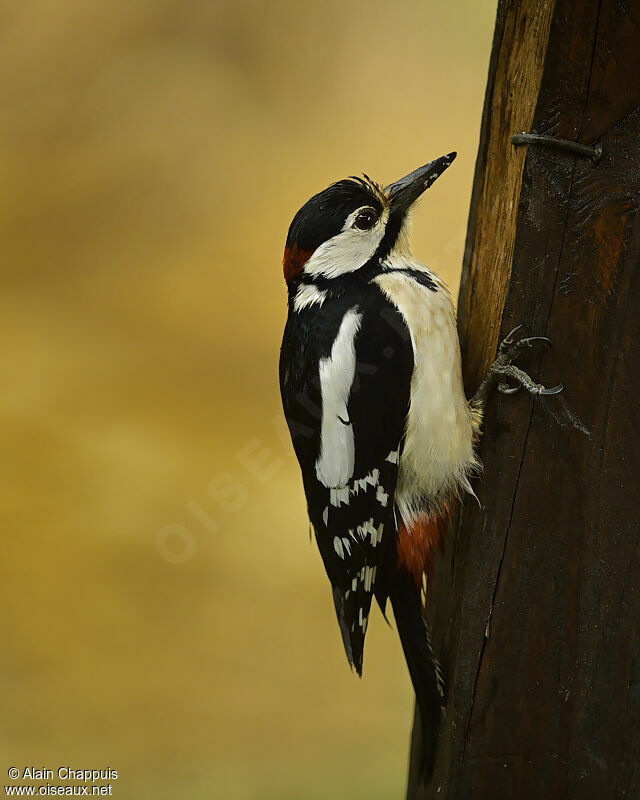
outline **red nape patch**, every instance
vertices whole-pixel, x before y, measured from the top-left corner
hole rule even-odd
[[[448,511],[444,516],[436,518],[425,516],[418,518],[408,529],[402,522],[399,526],[397,543],[398,563],[406,568],[412,576],[419,587],[422,583],[422,576],[426,572],[430,581],[432,576],[435,552],[436,547],[443,549],[449,521]]]
[[[305,265],[312,254],[312,251],[301,249],[296,244],[285,246],[283,261],[283,271],[286,283],[288,283],[294,278],[301,273]]]

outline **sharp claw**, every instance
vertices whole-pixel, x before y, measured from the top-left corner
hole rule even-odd
[[[509,384],[503,383],[498,385],[498,391],[503,394],[507,395],[511,395],[517,393],[521,388],[520,384],[513,387],[509,387]]]
[[[551,340],[547,337],[541,336],[534,337],[530,337],[523,339],[518,342],[519,345],[529,346],[530,347],[537,343],[541,343],[548,347],[552,346]]]
[[[547,388],[543,387],[540,393],[542,395],[557,395],[563,391],[563,386],[564,385],[560,384],[551,388]]]
[[[502,343],[502,345],[509,345],[513,343],[513,338],[517,332],[523,328],[523,324],[520,324],[513,329],[505,338]]]

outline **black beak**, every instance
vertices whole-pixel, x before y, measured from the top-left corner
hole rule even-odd
[[[457,153],[452,152],[426,164],[385,188],[385,192],[391,199],[391,213],[399,211],[405,213],[410,207],[434,182],[450,165],[456,157]]]

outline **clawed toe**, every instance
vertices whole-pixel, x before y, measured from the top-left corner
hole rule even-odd
[[[537,384],[531,381],[532,382],[525,387],[529,393],[533,395],[550,396],[557,395],[563,391],[563,385],[561,384],[554,387],[548,388],[543,385]],[[510,386],[505,383],[500,383],[497,388],[500,393],[507,395],[512,395],[520,391],[524,384],[520,383],[514,386]]]
[[[511,387],[502,382],[498,387],[499,391],[504,394],[513,394],[521,388],[523,388],[532,395],[554,395],[560,393],[563,389],[562,383],[550,389],[541,384],[535,383],[528,374],[512,364],[500,366],[495,366],[494,370],[496,374],[509,378],[516,382],[516,387]]]
[[[563,389],[562,384],[549,388],[534,382],[528,374],[513,364],[514,360],[525,350],[539,346],[547,348],[551,347],[551,340],[545,336],[534,336],[517,339],[517,335],[522,329],[524,325],[518,325],[509,333],[499,345],[497,357],[471,401],[473,407],[481,409],[492,386],[497,386],[499,392],[506,395],[513,395],[523,388],[530,394],[534,396],[550,396],[559,394]],[[509,380],[508,384],[505,379]]]
[[[554,395],[560,394],[563,390],[563,384],[559,384],[556,386],[551,388],[547,388],[543,386],[541,388],[540,394],[549,396]]]
[[[511,395],[517,393],[522,388],[520,384],[512,387],[505,383],[500,383],[497,388],[500,393],[507,395]]]
[[[530,337],[519,340],[516,346],[528,347],[532,347],[540,344],[547,347],[551,347],[552,344],[550,338],[543,336],[533,336],[535,337]]]
[[[515,335],[524,327],[521,323],[513,329],[505,338],[499,345],[499,352],[502,353],[508,348],[515,343]]]
[[[512,338],[513,332],[511,332],[502,343],[499,349],[499,354],[505,359],[505,363],[510,363],[518,357],[524,350],[533,348],[537,346],[541,346],[547,348],[551,348],[551,341],[548,337],[542,336],[536,336],[523,338],[516,341]]]

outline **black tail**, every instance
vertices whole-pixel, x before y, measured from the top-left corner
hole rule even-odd
[[[398,630],[415,693],[421,722],[422,738],[422,759],[419,766],[419,775],[426,782],[432,773],[440,728],[444,695],[444,684],[439,665],[433,654],[428,629],[422,615],[419,589],[410,574],[400,566],[396,572],[394,584],[390,593],[390,597]]]

